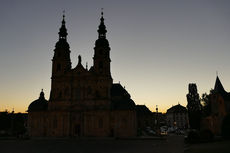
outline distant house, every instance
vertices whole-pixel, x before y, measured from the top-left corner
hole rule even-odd
[[[0,112],[0,136],[18,136],[24,134],[25,134],[26,130],[27,113],[14,113],[14,111],[10,113],[11,112],[3,111],[5,112]]]
[[[176,127],[181,129],[185,129],[188,128],[188,112],[186,108],[186,107],[183,106],[179,104],[175,106],[173,106],[167,110],[166,116],[167,120],[167,125],[170,127]]]

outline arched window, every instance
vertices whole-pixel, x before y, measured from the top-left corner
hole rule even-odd
[[[57,119],[55,115],[53,122],[53,128],[57,128]]]
[[[121,126],[124,128],[128,127],[127,126],[127,122],[128,122],[126,118],[124,116],[121,121]],[[145,123],[147,126],[146,120]]]
[[[95,91],[95,96],[96,98],[100,98],[101,96],[98,90]]]
[[[99,118],[98,123],[98,128],[103,128],[103,118]]]
[[[69,93],[69,89],[70,88],[66,87],[64,92],[64,96],[67,97],[68,97]]]
[[[99,54],[102,55],[103,54],[103,50],[99,50]]]
[[[59,95],[59,96],[57,97],[62,98],[62,92],[60,90]]]
[[[90,86],[89,86],[87,90],[88,95],[91,95],[92,94],[92,90]]]
[[[81,89],[79,88],[76,89],[76,93],[75,96],[76,94],[76,99],[81,99]]]
[[[103,62],[101,60],[99,63],[99,68],[102,69],[103,67]]]
[[[57,71],[61,70],[61,64],[59,62],[57,65]]]

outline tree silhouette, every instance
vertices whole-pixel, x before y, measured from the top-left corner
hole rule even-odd
[[[201,107],[199,95],[197,91],[197,87],[196,84],[189,84],[189,93],[187,95],[187,102],[188,102],[187,106],[188,110],[188,114],[189,120],[190,128],[195,129],[200,129],[201,112]]]

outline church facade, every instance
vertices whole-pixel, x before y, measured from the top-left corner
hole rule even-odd
[[[59,39],[55,46],[53,59],[52,60],[52,72],[50,97],[48,101],[45,99],[43,91],[40,93],[40,97],[29,105],[28,110],[28,130],[30,136],[55,136],[59,137],[74,136],[97,136],[105,137],[109,136],[120,137],[125,137],[136,136],[137,127],[136,122],[136,117],[135,104],[130,97],[130,95],[119,83],[115,84],[113,81],[110,70],[110,65],[111,61],[110,56],[110,47],[106,35],[107,31],[104,22],[103,12],[102,11],[98,31],[98,38],[95,43],[93,60],[93,64],[90,68],[82,66],[80,54],[78,57],[78,63],[73,69],[71,65],[70,54],[70,48],[66,38],[68,34],[65,24],[65,16],[63,15],[62,25],[59,31]]]

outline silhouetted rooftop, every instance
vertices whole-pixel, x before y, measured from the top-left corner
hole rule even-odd
[[[111,95],[112,97],[119,96],[126,96],[130,97],[129,93],[125,90],[126,89],[122,87],[120,83],[115,83],[117,84],[113,84],[111,90]]]
[[[128,92],[119,84],[113,84],[111,90],[112,105],[112,109],[119,110],[131,110],[135,109],[135,104],[133,100],[129,98],[131,97],[130,96]]]
[[[145,106],[147,105],[136,105],[136,110],[138,114],[152,114],[152,112]]]
[[[214,88],[214,93],[218,93],[226,100],[230,100],[230,93],[226,92],[218,76],[217,76]]]
[[[167,110],[167,113],[186,113],[187,111],[186,107],[183,106],[179,104],[174,106],[173,106]]]

